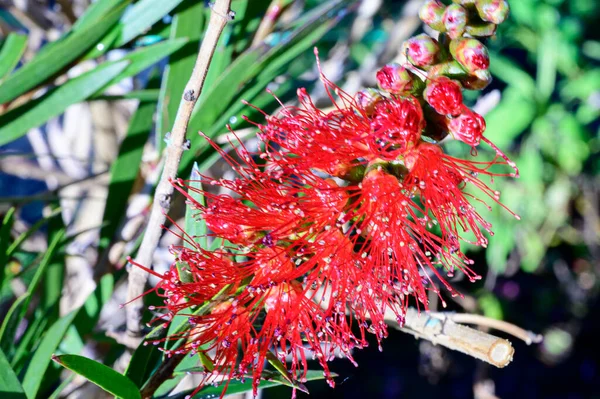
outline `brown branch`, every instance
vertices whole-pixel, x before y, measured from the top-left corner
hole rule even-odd
[[[171,133],[170,142],[166,150],[165,165],[155,193],[153,204],[147,228],[136,259],[137,263],[150,267],[152,262],[153,255],[157,247],[173,191],[170,181],[176,177],[177,172],[183,151],[187,128],[193,109],[202,90],[207,72],[219,38],[227,23],[231,19],[230,8],[231,0],[217,0],[213,6],[209,24],[203,41],[191,76],[185,88]],[[127,316],[127,334],[136,337],[142,336],[142,324],[143,302],[139,297],[143,294],[148,276],[146,272],[136,267],[132,267],[129,272],[127,299],[129,304],[126,308]]]
[[[175,354],[165,360],[159,367],[144,386],[141,391],[142,399],[150,399],[159,387],[167,380],[173,377],[173,374],[178,364],[187,356],[184,352],[180,354]]]

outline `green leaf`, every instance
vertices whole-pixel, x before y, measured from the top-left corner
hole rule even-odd
[[[51,357],[58,347],[67,331],[71,325],[78,311],[74,311],[55,322],[45,334],[41,341],[30,362],[23,379],[23,388],[29,398],[34,398],[37,396],[47,369],[51,361]]]
[[[103,220],[108,222],[100,231],[100,246],[103,250],[108,247],[126,210],[129,197],[140,168],[144,146],[152,129],[154,112],[156,108],[156,102],[141,102],[131,118],[127,132],[120,146],[118,155],[110,170],[110,179]]]
[[[170,39],[186,38],[190,41],[188,45],[171,56],[168,64],[165,69],[162,80],[160,100],[158,108],[159,112],[157,119],[157,148],[162,149],[164,145],[163,138],[173,125],[179,105],[187,80],[191,74],[196,60],[198,49],[198,42],[202,36],[205,23],[205,11],[203,2],[196,2],[175,15],[172,21],[170,35]]]
[[[168,329],[161,326],[160,328],[154,329],[151,333],[147,335],[142,343],[135,349],[125,373],[125,376],[135,383],[138,388],[142,388],[143,386],[159,363],[162,357],[162,353],[159,349],[159,346],[153,344],[153,341],[162,339],[166,336]]]
[[[140,0],[124,15],[120,23],[122,27],[120,34],[115,44],[117,48],[127,43],[146,30],[160,20],[184,0]]]
[[[537,91],[536,84],[533,78],[527,72],[522,70],[516,63],[509,59],[491,52],[490,55],[490,70],[494,77],[498,78],[507,84],[521,91],[524,96],[529,99],[535,99]]]
[[[6,39],[0,51],[0,82],[2,82],[3,78],[15,68],[24,52],[27,44],[27,36],[11,33]]]
[[[18,297],[9,309],[0,327],[0,350],[7,352],[12,350],[12,346],[14,345],[13,338],[21,318],[22,310],[27,298],[26,294]]]
[[[127,67],[127,62],[118,62],[116,63],[106,63],[76,78],[72,79],[41,97],[0,116],[0,145],[8,143],[24,135],[29,130],[42,124],[51,118],[60,115],[68,106],[82,101],[98,91],[113,79]]]
[[[27,230],[19,235],[15,241],[9,246],[6,252],[7,257],[12,256],[16,250],[18,250],[21,244],[34,233],[38,230],[50,220],[56,216],[61,214],[61,208],[54,208],[49,214],[45,216],[34,224]],[[1,265],[5,262],[0,262]]]
[[[53,356],[52,359],[64,367],[84,377],[104,390],[109,393],[123,399],[141,399],[141,395],[138,388],[130,379],[107,366],[82,356],[77,355],[67,354],[68,355]]]
[[[242,382],[235,380],[230,381],[226,391],[227,395],[231,395],[241,393],[252,391],[252,382],[250,378],[250,381]],[[217,397],[222,393],[224,386],[207,386],[194,395],[192,399],[213,399]],[[273,376],[272,381],[261,381],[258,386],[260,388],[267,388],[286,385],[283,379]],[[308,370],[306,377],[306,381],[312,381],[325,379],[322,371]],[[168,396],[169,399],[181,399],[186,397],[186,395],[190,395],[193,391],[192,390]],[[336,376],[333,372],[332,376]]]
[[[7,78],[0,86],[0,104],[8,102],[36,87],[68,66],[99,40],[111,27],[119,18],[122,10],[118,9],[103,18],[103,22],[77,32],[73,33],[53,44],[51,49],[41,52],[32,60]]]
[[[144,47],[128,54],[120,60],[113,63],[119,63],[125,61],[130,62],[124,70],[104,86],[107,87],[118,82],[127,77],[134,76],[181,48],[181,47],[187,43],[187,39],[181,38],[158,43],[150,46]]]
[[[0,229],[0,287],[2,287],[5,276],[5,268],[10,256],[9,252],[11,236],[11,231],[14,221],[14,214],[16,209],[13,207],[7,211],[3,220]]]
[[[75,31],[86,28],[99,22],[104,18],[107,13],[108,13],[123,2],[123,0],[98,0],[89,5],[84,14],[80,16],[74,24],[71,30]]]
[[[207,227],[204,219],[196,220],[195,215],[197,212],[188,201],[186,205],[185,220],[185,230],[187,234],[203,248],[207,248]],[[200,172],[196,163],[195,163],[191,173],[188,191],[189,196],[199,204],[206,205],[205,199],[202,193],[202,185]],[[183,242],[185,246],[193,249],[192,245],[186,241]]]
[[[66,231],[62,230],[55,235],[39,265],[34,275],[26,293],[17,299],[11,308],[0,329],[0,348],[5,351],[14,345],[14,335],[17,325],[24,317],[34,292],[36,291],[46,270],[51,262],[54,255],[58,249],[65,232]]]
[[[17,377],[11,367],[4,353],[0,349],[0,397],[8,399],[27,399],[22,387]]]
[[[584,101],[588,99],[594,92],[600,91],[600,69],[591,69],[573,80],[569,80],[561,90],[561,96],[567,100],[578,99]]]
[[[556,31],[552,30],[544,32],[544,33],[538,47],[537,72],[537,87],[542,101],[547,101],[551,96],[555,88],[557,73],[557,61],[556,44],[558,41],[558,35]]]
[[[510,87],[504,90],[501,102],[492,110],[486,116],[486,137],[495,143],[501,149],[507,148],[517,136],[530,126],[537,114],[537,109],[536,104],[529,99],[523,96],[519,90],[513,87]]]
[[[90,98],[89,100],[117,101],[121,100],[134,99],[144,102],[158,101],[160,92],[158,89],[146,89],[142,90],[135,90],[125,93],[121,95],[97,95]]]

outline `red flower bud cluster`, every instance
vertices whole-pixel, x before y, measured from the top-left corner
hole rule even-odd
[[[231,155],[206,138],[237,173],[235,179],[201,177],[204,189],[198,189],[181,180],[173,183],[197,213],[196,218],[207,225],[214,250],[201,247],[194,238],[182,233],[186,246],[171,248],[176,260],[154,290],[165,300],[160,320],[169,322],[176,314],[189,316],[190,329],[167,338],[185,342],[167,353],[201,354],[205,361],[202,385],[251,377],[256,392],[266,361],[276,357],[289,363],[289,375],[298,385],[305,381],[308,359],[318,360],[330,385],[334,385],[327,363],[337,355],[353,361],[352,350],[367,346],[367,333],[374,334],[379,342],[387,336],[386,319],[391,313],[402,326],[409,301],[421,308],[428,309],[428,291],[439,293],[440,284],[453,295],[458,295],[444,278],[460,271],[473,281],[480,277],[471,270],[472,261],[461,251],[461,241],[485,247],[492,227],[474,207],[472,201],[499,203],[499,195],[481,177],[513,176],[517,173],[500,173],[495,166],[515,166],[501,152],[490,162],[457,159],[444,153],[432,132],[445,131],[473,148],[484,140],[485,120],[463,104],[461,82],[441,75],[419,79],[423,71],[394,64],[383,67],[376,75],[381,91],[370,89],[351,96],[320,74],[333,107],[327,111],[317,108],[305,89],[298,90],[298,106],[283,105],[279,113],[255,124],[262,149],[252,153],[240,142]],[[419,36],[406,46],[412,64],[429,67],[440,60],[426,51],[439,49],[436,41]],[[426,16],[448,20],[437,8]],[[193,191],[204,196],[205,203],[196,200]],[[228,194],[214,194],[213,186]]]

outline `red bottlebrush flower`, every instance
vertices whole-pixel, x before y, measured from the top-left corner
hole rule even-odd
[[[478,146],[484,133],[486,126],[484,118],[480,115],[463,105],[462,112],[457,116],[448,120],[448,129],[454,138],[467,144],[473,147]]]
[[[445,267],[449,272],[457,269],[465,269],[466,258],[458,252],[452,253],[449,249],[451,244],[429,232],[427,215],[412,201],[406,188],[398,178],[387,173],[381,167],[375,167],[365,176],[354,207],[349,214],[353,222],[355,250],[363,260],[363,277],[360,285],[366,289],[353,311],[357,314],[368,313],[373,323],[371,328],[381,340],[386,334],[382,310],[387,308],[394,312],[401,324],[409,296],[414,296],[417,302],[428,308],[427,289],[439,292],[431,276],[435,276],[449,291],[454,292],[438,270],[437,266]]]
[[[438,77],[428,81],[424,95],[425,100],[441,115],[449,115],[454,116],[460,114],[462,110],[463,104],[462,89],[459,83],[446,77]]]
[[[425,122],[422,109],[417,99],[411,96],[406,97],[396,97],[379,102],[376,106],[376,111],[373,116],[371,122],[372,133],[369,145],[373,153],[377,154],[380,159],[393,160],[404,153],[418,142],[421,136],[421,132],[425,126]]]
[[[463,232],[472,232],[475,241],[464,240],[473,244],[485,247],[488,241],[482,232],[485,231],[492,235],[491,225],[480,215],[470,203],[469,198],[485,203],[471,194],[464,193],[463,188],[468,185],[472,185],[495,202],[503,206],[499,201],[499,193],[490,188],[478,178],[479,175],[496,176],[507,176],[492,172],[488,169],[495,164],[495,160],[488,163],[465,161],[445,155],[439,146],[423,142],[405,157],[405,164],[410,171],[404,180],[408,191],[417,193],[421,198],[426,214],[432,214],[441,230],[444,241],[450,244],[449,251],[453,253],[459,250],[459,238],[463,237]]]

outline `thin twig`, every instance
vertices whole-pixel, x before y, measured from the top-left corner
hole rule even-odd
[[[453,350],[461,352],[500,368],[504,367],[511,362],[514,354],[514,349],[509,341],[481,331],[456,323],[442,313],[421,313],[413,308],[409,308],[406,314],[404,326],[398,327],[401,331],[409,333],[418,338],[426,339],[435,344],[439,344]],[[386,319],[393,324],[396,316],[386,314]]]
[[[171,182],[176,176],[182,154],[184,150],[184,142],[189,121],[196,102],[201,93],[207,72],[219,38],[227,23],[231,19],[230,8],[231,0],[217,0],[212,7],[212,11],[208,27],[198,55],[194,69],[184,91],[170,137],[170,143],[167,147],[165,165],[155,193],[154,200],[148,224],[143,240],[137,255],[136,262],[150,267],[154,253],[157,248],[163,225],[166,219],[166,212],[169,208],[173,189]],[[142,336],[142,323],[143,303],[140,298],[144,291],[148,276],[146,272],[139,268],[133,267],[129,272],[127,299],[129,304],[126,308],[127,316],[127,334],[136,337]]]
[[[528,345],[542,342],[544,336],[532,332],[505,321],[493,319],[477,314],[448,314],[447,317],[451,320],[457,323],[470,324],[486,327],[502,331],[524,341]]]
[[[146,384],[141,391],[142,399],[147,399],[151,398],[158,388],[167,380],[173,377],[173,374],[177,366],[186,356],[186,354],[183,353],[179,354],[175,354],[165,360],[159,367]]]

